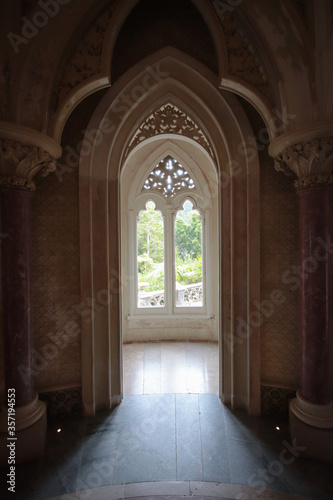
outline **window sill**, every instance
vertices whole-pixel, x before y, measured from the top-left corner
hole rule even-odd
[[[193,320],[195,317],[195,320],[211,320],[215,319],[215,314],[208,315],[201,312],[190,311],[192,312],[181,314],[182,313],[166,314],[160,314],[153,312],[148,314],[146,313],[141,314],[129,315],[125,318],[129,321],[149,320],[151,321],[158,320],[156,321],[187,320]]]

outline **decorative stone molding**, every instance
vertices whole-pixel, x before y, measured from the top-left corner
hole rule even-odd
[[[195,122],[184,112],[174,105],[167,103],[156,110],[147,117],[143,124],[141,124],[126,148],[125,159],[135,147],[142,142],[152,137],[163,134],[175,134],[184,136],[194,140],[206,150],[213,160],[215,160],[215,156],[212,148],[208,140],[203,132]]]
[[[302,142],[288,147],[276,157],[274,164],[276,170],[284,172],[288,176],[294,177],[296,189],[301,189],[311,187],[318,185],[333,185],[333,176],[332,172],[333,166],[333,137],[323,137],[310,140],[307,142]]]
[[[38,175],[44,177],[55,170],[55,160],[48,152],[36,146],[30,145],[25,145],[12,139],[0,139],[0,157],[1,161],[0,170],[0,187],[11,187],[30,190],[35,190],[35,184],[33,179]]]

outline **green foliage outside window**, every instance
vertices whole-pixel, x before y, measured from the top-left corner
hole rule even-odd
[[[146,292],[152,291],[163,290],[164,286],[164,239],[163,218],[160,212],[155,210],[155,204],[149,201],[146,206],[146,210],[140,212],[137,227],[138,261],[138,275],[139,289]],[[176,281],[182,285],[194,284],[202,281],[202,223],[198,211],[192,209],[193,205],[190,201],[186,201],[182,210],[178,211],[175,220],[175,246],[176,268]]]
[[[147,292],[150,291],[162,290],[164,287],[164,241],[163,218],[160,212],[155,210],[155,204],[149,201],[146,206],[146,210],[140,212],[137,227],[138,257],[138,276],[139,288],[141,283],[147,284],[141,289]]]

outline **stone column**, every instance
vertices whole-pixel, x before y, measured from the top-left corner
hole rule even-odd
[[[276,159],[275,168],[295,177],[295,184],[300,202],[300,265],[301,271],[300,316],[301,363],[300,386],[296,397],[290,404],[290,425],[292,437],[296,439],[299,446],[304,447],[303,454],[310,457],[333,462],[333,404],[329,394],[329,333],[328,316],[329,312],[328,281],[328,268],[330,256],[333,252],[332,237],[329,232],[329,196],[332,191],[333,177],[332,173],[333,161],[333,138],[321,138],[287,147]]]
[[[46,175],[55,168],[54,159],[48,152],[34,145],[27,145],[10,138],[0,139],[0,199],[1,221],[1,269],[2,283],[5,392],[0,413],[0,464],[6,465],[8,457],[8,450],[5,443],[8,435],[7,401],[8,389],[15,389],[16,463],[36,458],[42,454],[46,428],[46,413],[45,404],[39,400],[34,388],[32,368],[32,351],[33,347],[30,287],[31,227],[31,200],[35,186],[33,179],[38,175]]]

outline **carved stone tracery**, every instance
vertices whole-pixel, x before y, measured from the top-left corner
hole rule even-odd
[[[324,137],[293,145],[287,148],[276,157],[274,165],[276,170],[284,172],[288,176],[294,177],[296,189],[301,189],[318,185],[333,185],[333,137]]]
[[[195,122],[184,112],[180,110],[177,106],[170,104],[165,104],[148,116],[144,122],[139,128],[134,135],[126,149],[125,157],[139,144],[145,140],[152,137],[163,134],[178,134],[192,139],[203,147],[214,160],[215,156],[212,148],[208,140],[203,132]]]
[[[0,168],[0,187],[11,187],[25,189],[35,191],[35,184],[33,179],[37,176],[45,177],[51,172],[55,170],[55,160],[48,152],[35,146],[28,145],[24,145],[16,141],[9,139],[0,139],[0,157],[1,161]]]
[[[195,190],[196,188],[195,183],[186,170],[179,162],[170,156],[167,156],[150,172],[146,180],[142,189],[142,192],[148,191],[160,193],[167,199],[171,199],[178,193],[183,190]]]

